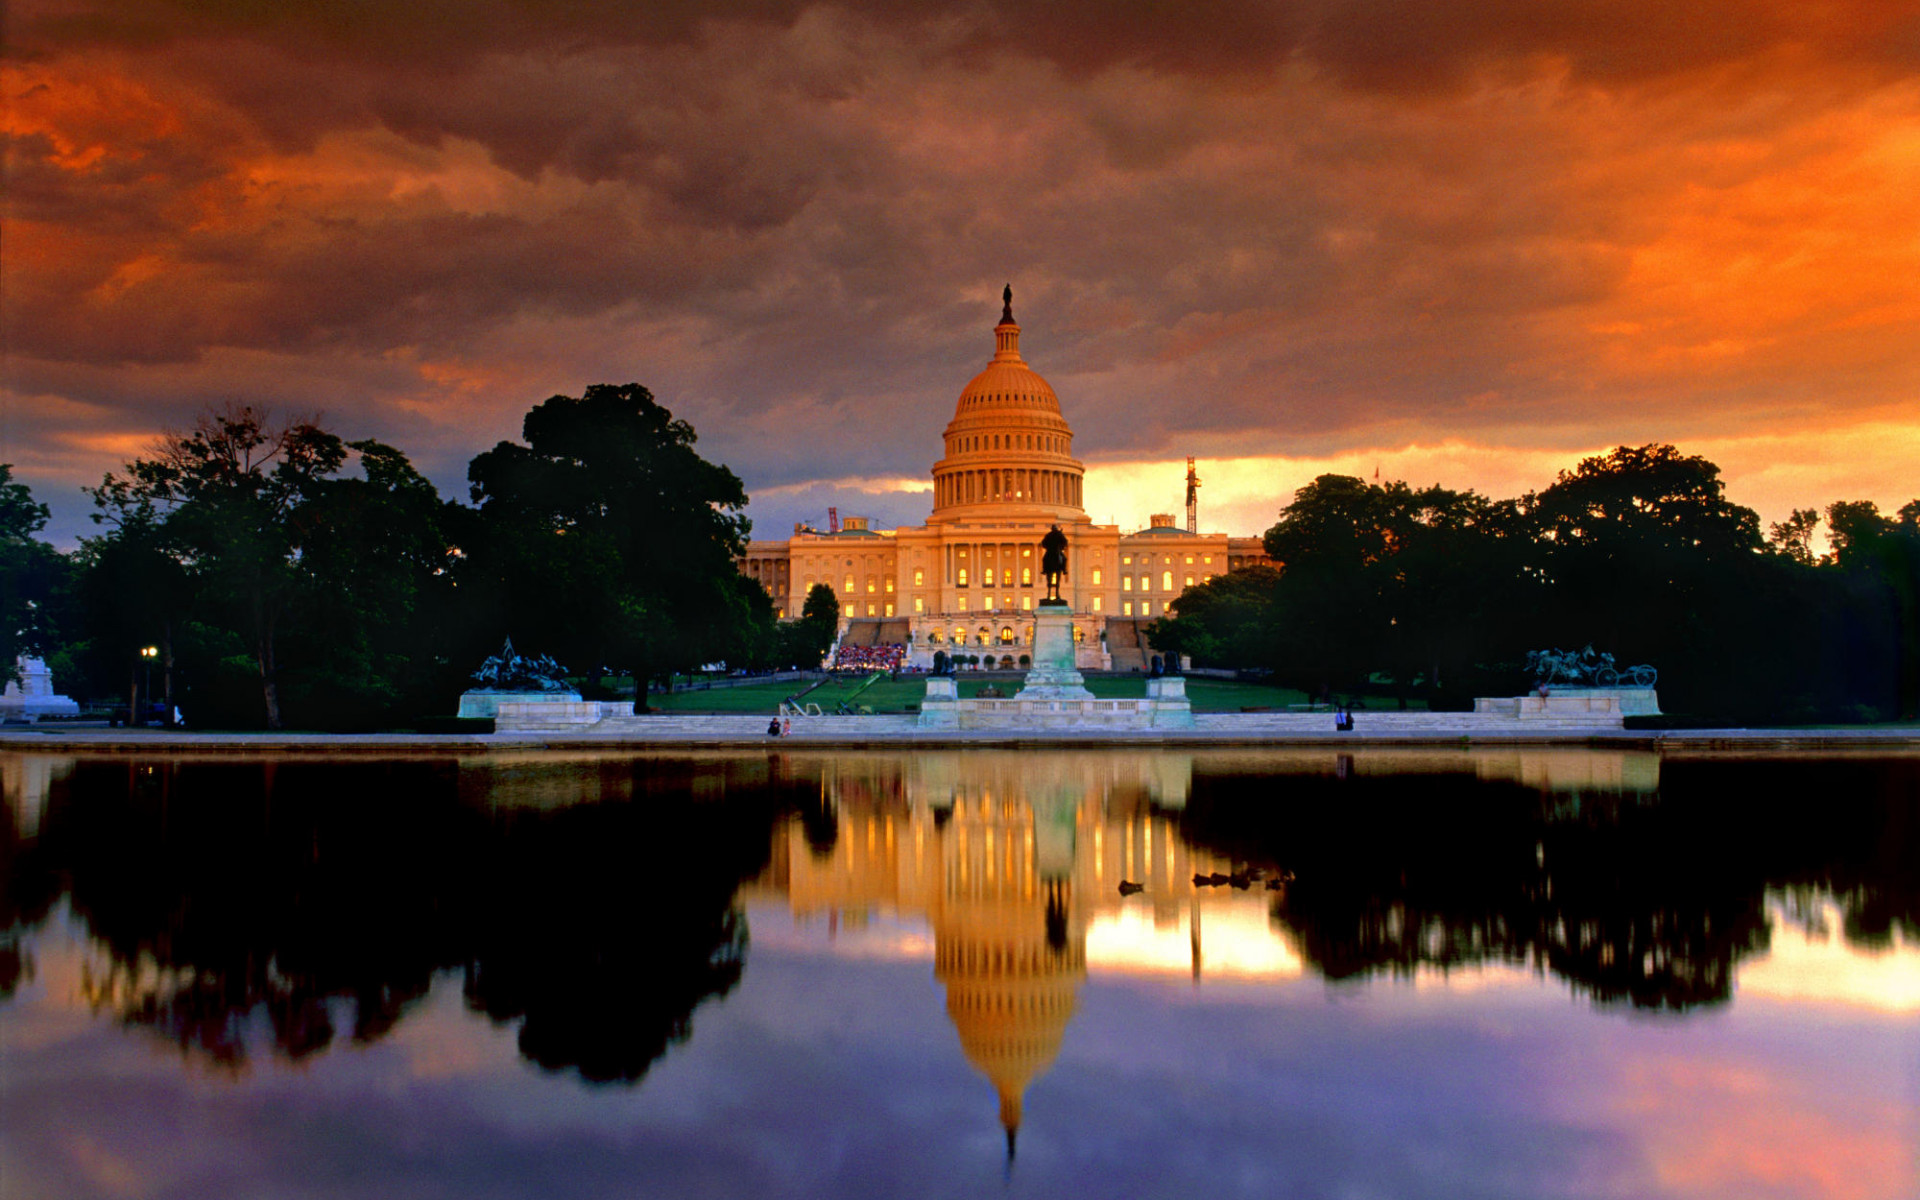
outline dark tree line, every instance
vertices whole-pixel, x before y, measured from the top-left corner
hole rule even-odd
[[[1198,775],[1179,824],[1191,843],[1291,877],[1273,897],[1272,917],[1295,933],[1306,959],[1333,981],[1504,962],[1547,969],[1599,1002],[1675,1010],[1728,1001],[1740,962],[1768,949],[1771,900],[1810,928],[1820,921],[1822,896],[1834,898],[1848,943],[1874,951],[1920,936],[1920,765],[1911,760],[1782,758],[1742,761],[1663,761],[1657,796],[1596,792],[1546,795],[1520,785],[1493,785],[1467,774],[1292,776],[1278,794],[1271,776]]]
[[[1278,680],[1316,694],[1380,691],[1457,709],[1477,695],[1513,695],[1532,684],[1522,669],[1528,650],[1593,646],[1623,663],[1650,663],[1659,669],[1662,706],[1669,712],[1719,720],[1886,719],[1920,713],[1920,499],[1887,517],[1870,502],[1836,502],[1825,513],[1831,553],[1813,554],[1820,514],[1805,509],[1763,535],[1757,514],[1726,499],[1717,466],[1664,445],[1646,445],[1584,460],[1542,491],[1513,499],[1327,475],[1300,489],[1263,541],[1279,568],[1241,570],[1188,590],[1147,633],[1156,647],[1192,655],[1201,665],[1270,668]]]
[[[243,405],[205,412],[190,431],[171,433],[90,491],[101,532],[65,556],[34,539],[47,511],[0,472],[0,663],[24,649],[48,655],[62,688],[86,698],[181,707],[197,726],[372,727],[452,712],[471,671],[509,635],[523,652],[552,654],[592,692],[606,675],[635,677],[640,709],[650,681],[715,661],[750,668],[819,663],[833,619],[776,623],[771,597],[734,567],[749,534],[741,480],[695,452],[696,433],[637,385],[593,386],[580,397],[554,396],[526,414],[522,443],[503,442],[470,463],[471,504],[445,502],[399,449],[372,440],[346,441],[311,418],[278,419]]]
[[[384,1038],[429,992],[438,973],[457,970],[468,1008],[516,1029],[522,1055],[542,1067],[599,1082],[633,1082],[690,1033],[696,1009],[739,983],[749,944],[736,889],[765,870],[774,821],[818,807],[818,780],[792,780],[769,759],[702,764],[625,758],[583,772],[578,761],[497,771],[444,761],[344,763],[178,762],[143,768],[86,759],[54,784],[37,838],[0,828],[0,916],[11,929],[38,925],[64,895],[103,953],[107,968],[89,981],[100,1009],[167,1039],[200,1060],[238,1070],[261,1049],[298,1061],[347,1038],[362,1043]],[[0,959],[0,998],[36,968],[13,939]]]

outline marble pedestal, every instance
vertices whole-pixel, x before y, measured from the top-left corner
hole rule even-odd
[[[1051,700],[1089,700],[1094,699],[1076,665],[1076,650],[1071,610],[1067,605],[1056,602],[1042,602],[1036,610],[1031,668],[1020,691],[1013,699],[1021,701]]]
[[[0,720],[23,720],[31,722],[44,717],[74,717],[79,715],[79,705],[72,698],[55,693],[51,673],[42,659],[23,656],[17,659],[17,668],[21,679],[17,682],[10,682],[0,694]]]
[[[474,690],[462,693],[457,716],[461,718],[499,718],[499,705],[504,702],[517,705],[582,704],[582,698],[577,692],[567,691],[541,692],[507,692]]]

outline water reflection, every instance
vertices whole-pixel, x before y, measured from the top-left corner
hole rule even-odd
[[[9,820],[0,829],[0,993],[10,996],[33,977],[32,933],[62,897],[92,940],[80,999],[97,1011],[164,1036],[196,1060],[239,1073],[261,1050],[297,1062],[339,1042],[382,1039],[451,971],[470,1010],[516,1030],[521,1054],[540,1066],[597,1081],[636,1081],[691,1032],[700,1005],[737,987],[750,951],[740,885],[832,927],[855,928],[878,912],[925,924],[933,934],[933,970],[963,1054],[997,1091],[1008,1133],[1019,1127],[1025,1091],[1057,1058],[1089,969],[1281,978],[1310,971],[1338,984],[1466,969],[1519,968],[1549,975],[1599,1002],[1674,1012],[1730,1000],[1743,963],[1771,962],[1755,989],[1797,995],[1769,948],[1782,924],[1827,938],[1833,960],[1920,943],[1920,758],[1666,759],[1635,752],[1461,750],[1384,753],[953,753],[859,756],[747,754],[706,758],[514,756],[327,762],[0,758]]]
[[[1112,967],[1164,965],[1166,932],[1183,935],[1193,978],[1205,974],[1209,939],[1227,938],[1227,963],[1259,962],[1272,975],[1307,967],[1336,982],[1512,965],[1555,976],[1600,1003],[1679,1011],[1729,1000],[1740,962],[1767,954],[1776,922],[1812,924],[1837,913],[1849,944],[1862,949],[1920,943],[1919,762],[1834,759],[1675,765],[1664,781],[1654,755],[1516,751],[1379,755],[1155,756],[978,754],[822,761],[817,769],[833,836],[794,820],[776,827],[772,865],[757,887],[785,898],[795,915],[854,929],[879,914],[925,922],[933,931],[935,971],[964,1054],[996,1089],[1011,1148],[1027,1087],[1055,1061],[1094,945]],[[1825,797],[1814,820],[1805,815],[1808,796]],[[1264,922],[1245,921],[1249,903],[1264,907]]]
[[[1129,900],[1165,917],[1194,900],[1193,873],[1212,873],[1225,863],[1180,843],[1171,810],[1185,803],[1192,776],[1191,756],[1161,755],[940,753],[819,763],[821,792],[838,817],[837,838],[825,843],[796,818],[776,828],[771,868],[757,886],[787,899],[796,915],[858,925],[877,912],[926,921],[934,935],[934,970],[965,1057],[994,1085],[1011,1155],[1028,1084],[1052,1064],[1074,1011],[1077,988],[1086,975],[1089,922],[1121,907],[1120,882],[1129,883]],[[1199,970],[1200,947],[1196,931],[1193,962]]]
[[[274,1054],[297,1062],[329,1046],[343,1033],[358,1043],[382,1038],[428,992],[438,972],[459,971],[468,1007],[500,1023],[517,1023],[521,1053],[541,1066],[599,1080],[637,1080],[669,1046],[688,1037],[693,1010],[739,981],[747,937],[734,892],[765,865],[771,821],[789,806],[817,803],[817,792],[784,782],[763,758],[695,765],[661,760],[547,758],[497,764],[436,761],[306,763],[82,760],[8,774],[46,790],[10,792],[5,864],[9,923],[15,932],[42,919],[62,891],[98,948],[80,983],[86,1005],[167,1037],[194,1059],[234,1072],[248,1065],[256,1026],[264,1020]],[[31,961],[19,950],[7,986],[31,974]]]

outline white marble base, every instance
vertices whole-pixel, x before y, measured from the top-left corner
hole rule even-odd
[[[54,691],[51,673],[43,660],[22,656],[16,660],[20,680],[8,683],[0,695],[0,720],[15,721],[35,721],[44,717],[76,717],[80,714],[77,702]]]
[[[930,677],[916,726],[922,729],[971,730],[1106,730],[1193,729],[1194,719],[1181,677],[1148,679],[1145,699],[1099,699],[1087,693],[1077,696],[1035,696],[1025,690],[1009,699],[959,699],[953,678]]]
[[[1085,701],[1094,699],[1076,665],[1076,651],[1071,610],[1065,605],[1042,604],[1036,611],[1031,666],[1020,692],[1013,698],[1017,701]]]
[[[477,690],[462,693],[457,714],[459,718],[498,718],[500,705],[507,703],[521,705],[582,704],[582,697],[577,692],[494,692]]]
[[[1544,696],[1536,693],[1515,697],[1482,697],[1475,700],[1475,713],[1512,718],[1522,721],[1588,719],[1603,725],[1622,725],[1626,716],[1660,716],[1656,692],[1652,689],[1602,688],[1550,688]]]

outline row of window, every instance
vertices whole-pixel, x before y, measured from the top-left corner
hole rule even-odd
[[[955,439],[955,453],[1008,449],[1039,450],[1045,452],[1066,453],[1064,438],[1047,435],[976,435]]]
[[[1152,554],[1142,554],[1138,556],[1141,565],[1150,565],[1154,559]],[[1198,555],[1201,565],[1211,565],[1214,557],[1210,554]],[[1134,565],[1135,555],[1125,554],[1121,560],[1123,565]],[[1191,553],[1184,556],[1185,565],[1194,565],[1197,557]],[[1164,564],[1173,564],[1176,556],[1170,554],[1161,556]]]

